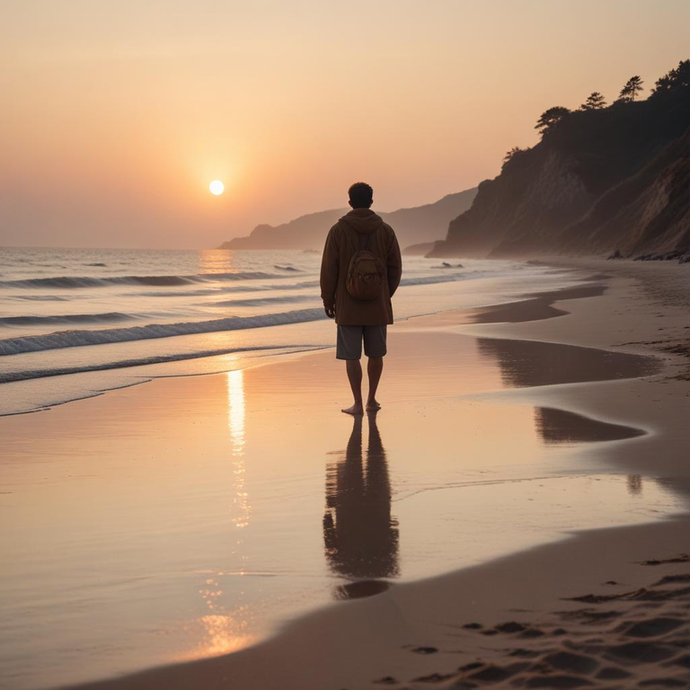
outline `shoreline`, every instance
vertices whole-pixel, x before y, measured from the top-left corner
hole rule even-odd
[[[0,379],[5,395],[0,416],[47,410],[51,407],[117,389],[132,382],[140,383],[161,377],[218,373],[254,365],[253,360],[260,364],[294,352],[332,347],[331,326],[319,306],[315,318],[304,321],[258,325],[254,328],[234,329],[224,333],[168,334],[137,340],[107,343],[106,350],[93,345],[82,350],[86,342],[47,350],[24,351],[27,342],[44,335],[27,332],[24,336],[8,331],[9,338],[2,342],[22,342],[21,351],[1,358],[7,365]],[[498,262],[498,268],[488,268],[480,261],[479,271],[470,266],[457,276],[433,271],[428,267],[412,266],[409,289],[398,317],[403,321],[421,314],[432,314],[449,306],[449,302],[459,305],[479,303],[471,295],[480,295],[490,303],[501,301],[513,294],[516,275],[529,273],[535,289],[574,282],[554,279],[546,269],[528,266],[514,262]],[[82,331],[62,332],[62,341],[75,340],[75,336],[100,339],[101,329]],[[463,285],[446,296],[447,285],[460,280]],[[469,292],[476,279],[479,284],[474,293]],[[203,304],[203,308],[215,308],[215,303]],[[421,286],[425,289],[418,293],[416,286]],[[283,315],[297,314],[290,310]],[[192,326],[203,322],[191,321]],[[321,303],[313,296],[314,304]],[[209,319],[213,311],[206,311]]]
[[[498,581],[507,561],[516,573],[534,572],[538,560],[571,562],[568,568],[559,568],[561,587],[541,581],[537,591],[511,591],[498,602],[496,595],[498,585],[490,587],[492,600],[472,604],[477,618],[498,622],[509,614],[500,606],[510,600],[538,602],[543,609],[568,593],[575,596],[598,586],[603,577],[639,582],[641,578],[629,562],[620,563],[621,558],[666,558],[683,549],[690,519],[685,513],[665,522],[580,532],[557,541],[480,565],[422,581],[398,584],[374,598],[348,603],[347,608],[332,606],[293,622],[266,641],[234,654],[164,667],[116,679],[70,686],[82,688],[193,687],[201,683],[210,688],[219,686],[230,676],[244,687],[285,687],[285,681],[296,687],[369,687],[376,678],[391,678],[386,669],[411,678],[422,677],[424,669],[441,669],[440,657],[426,657],[401,651],[399,635],[390,619],[392,610],[398,625],[403,614],[406,639],[430,646],[438,643],[440,622],[428,623],[437,615],[450,626],[453,616],[463,617],[449,601],[455,591],[465,591],[471,582]],[[641,341],[616,348],[615,333],[578,328],[573,322],[591,319],[592,305],[598,301],[596,320],[611,314],[610,310],[630,299],[630,288],[611,271],[616,287],[600,298],[567,302],[566,315],[556,319],[463,326],[464,332],[485,337],[503,337],[550,342],[571,342],[588,347],[601,347],[664,357],[663,373],[641,379],[540,388],[540,399],[557,407],[636,428],[642,420],[654,432],[635,440],[635,452],[626,444],[622,452],[614,444],[602,451],[623,468],[652,470],[687,494],[689,486],[687,467],[683,465],[683,420],[687,418],[688,387],[678,377],[685,365],[682,354],[651,349],[643,340],[650,338],[655,326],[649,326],[636,336]],[[675,408],[675,415],[641,403],[639,399],[657,400],[669,396],[684,399],[685,407]],[[488,394],[519,399],[521,394],[534,395],[534,388]],[[647,454],[664,443],[672,450],[654,455],[659,462],[651,469]],[[366,658],[353,677],[348,660]],[[584,554],[596,555],[596,563],[581,563]],[[567,328],[547,328],[568,317]],[[369,625],[376,621],[372,634],[357,617],[363,616]],[[323,655],[329,656],[330,668],[324,668]],[[478,649],[460,654],[476,657]],[[678,313],[666,318],[673,325]],[[438,594],[439,583],[443,583],[444,594]],[[656,309],[652,300],[644,307]],[[613,549],[617,558],[605,556]],[[338,639],[337,653],[331,645]],[[612,417],[612,402],[617,412]],[[385,684],[397,686],[391,679]]]

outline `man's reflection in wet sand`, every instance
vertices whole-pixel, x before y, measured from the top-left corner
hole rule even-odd
[[[627,475],[627,485],[629,494],[634,495],[641,495],[643,487],[642,476],[638,474],[632,475]]]
[[[387,583],[371,581],[396,576],[398,572],[398,533],[397,522],[391,515],[391,494],[387,460],[376,422],[376,412],[368,414],[368,443],[364,454],[362,445],[362,416],[355,417],[344,457],[327,467],[326,486],[326,509],[323,521],[325,554],[330,567],[335,573],[354,580],[369,580],[343,586],[338,589],[336,596],[346,598],[371,595],[388,587]]]

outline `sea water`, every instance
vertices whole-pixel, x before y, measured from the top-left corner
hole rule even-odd
[[[0,250],[0,414],[26,412],[143,381],[155,376],[237,368],[258,357],[331,346],[335,336],[321,305],[319,283],[320,255],[315,252],[289,251],[174,251],[4,248]],[[550,268],[509,261],[445,261],[405,256],[403,281],[394,301],[396,319],[495,302],[520,287],[527,291],[564,283],[564,275],[555,276]]]

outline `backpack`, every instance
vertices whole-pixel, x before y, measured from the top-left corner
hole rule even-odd
[[[367,236],[364,248],[357,251],[350,260],[346,280],[346,289],[350,296],[357,300],[368,301],[376,299],[381,293],[386,276],[386,270],[382,260],[368,249],[371,238],[374,232]],[[356,233],[358,242],[361,247],[360,233]]]

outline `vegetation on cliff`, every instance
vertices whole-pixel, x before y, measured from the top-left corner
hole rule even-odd
[[[613,103],[607,106],[604,95],[595,91],[575,111],[559,105],[548,109],[539,118],[535,127],[543,134],[540,142],[530,149],[514,148],[506,154],[500,176],[480,184],[472,207],[450,223],[446,241],[437,242],[429,256],[469,256],[514,257],[561,253],[579,254],[610,253],[619,248],[623,256],[647,253],[690,252],[690,60],[685,60],[658,80],[646,99],[639,98],[645,85],[637,75],[628,80]]]

